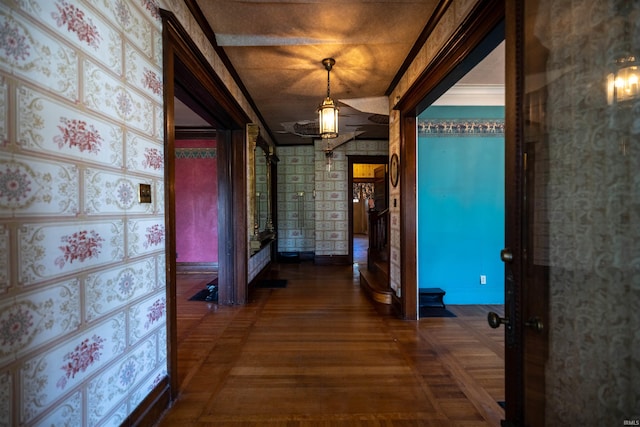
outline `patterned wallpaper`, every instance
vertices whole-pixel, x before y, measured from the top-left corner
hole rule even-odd
[[[286,147],[278,147],[278,156],[280,160],[277,170],[278,248],[278,252],[315,252],[315,222],[316,218],[315,205],[313,197],[313,191],[315,187],[315,154],[313,146],[304,146]]]
[[[172,11],[237,101],[256,124],[261,122],[182,1],[128,0],[101,1],[81,0],[3,0],[0,7],[0,296],[0,425],[119,425],[166,374],[167,345],[165,300],[163,99],[162,88],[162,43],[159,7]],[[152,204],[138,203],[137,192],[139,183],[152,185]]]
[[[544,89],[547,99],[543,127],[529,131],[528,140],[536,141],[538,155],[548,159],[548,166],[540,172],[547,184],[539,192],[541,230],[548,229],[548,249],[539,251],[537,262],[550,267],[550,338],[547,368],[547,425],[612,425],[637,424],[640,420],[640,218],[640,99],[633,100],[612,106],[607,105],[605,79],[619,55],[640,52],[640,3],[621,0],[584,2],[583,7],[576,7],[576,2],[564,0],[544,0],[531,16],[530,24],[549,55],[545,69],[550,76]],[[570,73],[557,73],[570,68]]]
[[[326,170],[325,144],[321,141],[315,141],[315,187],[316,191],[315,204],[316,225],[315,236],[316,245],[315,250],[316,255],[347,255],[349,250],[348,213],[349,206],[352,202],[352,189],[348,185],[348,155],[388,155],[388,141],[368,140],[353,140],[335,149],[330,171]]]
[[[316,255],[347,255],[349,250],[348,231],[348,211],[353,189],[348,188],[348,162],[347,155],[386,155],[388,151],[388,141],[356,140],[348,143],[335,150],[330,172],[326,170],[325,144],[321,141],[316,141],[314,146],[279,147],[278,152],[280,160],[278,167],[278,203],[279,233],[278,248],[279,252],[312,252]]]
[[[155,1],[82,2],[77,0],[23,1],[2,1],[0,11],[0,253],[0,425],[118,425],[166,374],[166,327],[165,290],[162,77],[161,26]],[[152,186],[152,204],[139,204],[137,194],[140,183]]]

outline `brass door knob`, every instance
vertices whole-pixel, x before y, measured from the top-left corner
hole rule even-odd
[[[525,321],[525,326],[533,328],[535,331],[540,332],[544,329],[544,326],[541,320],[537,317],[531,317],[526,323]]]
[[[509,325],[509,319],[505,318],[501,318],[497,313],[493,312],[489,312],[488,315],[487,319],[490,327],[495,329],[496,328],[497,328],[502,324],[506,325],[505,326]]]
[[[505,248],[501,250],[500,255],[501,260],[506,263],[509,263],[513,261],[513,255],[512,251],[508,248]]]

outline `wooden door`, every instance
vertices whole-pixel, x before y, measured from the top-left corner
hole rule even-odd
[[[548,256],[549,241],[545,195],[549,172],[549,154],[545,128],[546,86],[534,87],[529,80],[543,73],[547,56],[545,51],[535,38],[529,17],[537,7],[537,0],[506,2],[506,87],[505,224],[505,248],[500,255],[505,265],[505,315],[503,319],[494,313],[489,314],[489,323],[493,328],[503,324],[505,329],[505,388],[506,406],[504,426],[545,426],[545,366],[548,354],[548,327],[549,285]]]
[[[552,0],[520,0],[507,3],[508,78],[507,99],[509,163],[514,163],[507,179],[511,203],[506,213],[510,219],[506,269],[512,271],[514,293],[504,318],[514,345],[507,345],[507,373],[507,425],[531,426],[580,425],[620,425],[634,422],[638,412],[635,360],[628,349],[637,341],[638,297],[630,290],[637,281],[638,228],[637,224],[638,190],[637,110],[638,103],[636,54],[640,45],[637,36],[640,8],[637,2],[617,1],[564,2]]]

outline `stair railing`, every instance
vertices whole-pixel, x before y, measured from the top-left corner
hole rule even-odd
[[[373,210],[369,210],[369,237],[368,260],[368,269],[372,271],[376,269],[376,264],[382,262],[388,262],[388,256],[389,212],[390,210],[386,209],[380,212]]]

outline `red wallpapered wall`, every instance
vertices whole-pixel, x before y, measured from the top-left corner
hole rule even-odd
[[[176,215],[176,248],[178,256],[176,262],[181,263],[218,263],[218,216],[217,201],[218,197],[217,178],[217,157],[213,154],[216,147],[216,140],[176,140],[175,181]]]

